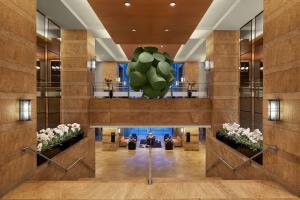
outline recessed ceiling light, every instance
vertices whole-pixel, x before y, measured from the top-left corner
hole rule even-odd
[[[175,7],[176,5],[176,3],[175,2],[171,2],[169,5],[172,7]]]
[[[126,2],[123,4],[127,7],[131,6],[132,5],[128,2]]]
[[[133,32],[134,32],[138,31],[135,29],[130,30]]]
[[[168,32],[170,30],[166,28],[166,29],[163,30],[166,32]]]

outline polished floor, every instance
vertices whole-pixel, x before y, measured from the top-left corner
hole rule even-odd
[[[137,147],[137,151],[129,151],[125,148],[119,148],[118,151],[102,151],[101,147],[101,143],[96,143],[96,177],[103,179],[113,180],[136,179],[146,178],[148,173],[148,166],[149,150],[147,149]],[[200,151],[184,151],[183,148],[179,147],[172,151],[166,151],[162,148],[152,149],[152,171],[153,177],[166,178],[171,177],[185,180],[205,177],[205,145],[200,143]]]
[[[29,181],[24,183],[4,196],[3,199],[104,199],[136,199],[153,199],[157,200],[162,199],[178,199],[182,200],[187,199],[201,199],[205,200],[220,199],[265,199],[269,200],[274,199],[298,199],[276,183],[269,181],[241,180],[222,180],[218,177],[214,178],[205,178],[205,145],[200,144],[200,151],[185,151],[181,148],[177,148],[173,151],[166,151],[163,149],[154,149],[152,153],[153,163],[153,185],[147,185],[148,161],[148,149],[139,148],[135,151],[129,151],[125,148],[121,148],[116,152],[101,151],[101,143],[96,143],[96,178],[83,178],[77,181]]]

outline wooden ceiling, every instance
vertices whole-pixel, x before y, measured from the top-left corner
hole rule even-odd
[[[134,48],[142,44],[149,44],[164,45],[167,51],[168,45],[172,46],[170,50],[174,51],[174,47],[177,46],[176,53],[182,43],[185,44],[207,10],[213,0],[130,0],[126,0],[132,5],[128,7],[124,6],[125,0],[88,0],[90,4],[101,21],[116,44],[121,44],[121,46],[127,49],[129,46],[133,49],[125,51],[128,57],[130,58]],[[171,8],[170,2],[176,2],[176,6]],[[131,30],[136,28],[136,33]],[[165,29],[169,29],[166,33]]]

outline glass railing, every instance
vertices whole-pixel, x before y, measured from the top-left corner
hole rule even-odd
[[[99,82],[101,83],[95,83],[93,86],[93,92],[95,97],[102,98],[139,98],[143,96],[143,92],[141,91],[135,91],[131,89],[129,85],[125,82],[115,82],[105,83]],[[172,85],[167,93],[164,98],[207,98],[208,96],[208,90],[207,83],[184,82],[179,82],[179,83]]]
[[[240,86],[240,97],[262,97],[263,95],[263,82],[248,82],[246,83],[242,83]]]

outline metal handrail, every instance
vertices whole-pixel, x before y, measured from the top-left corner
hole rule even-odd
[[[83,157],[81,157],[72,162],[71,164],[66,167],[65,167],[56,161],[50,158],[49,158],[43,154],[35,150],[30,147],[25,147],[20,150],[25,153],[27,151],[29,151],[38,155],[39,155],[45,159],[50,163],[52,163],[54,164],[65,171],[65,173],[66,173],[78,164],[79,162],[83,164],[90,169],[90,170],[95,171],[95,169],[85,162]]]
[[[254,159],[255,158],[260,155],[267,151],[269,151],[274,152],[278,150],[277,146],[273,145],[272,145],[265,147],[265,148],[251,157],[239,164],[240,165],[234,166],[230,165],[225,159],[220,156],[218,156],[218,160],[209,167],[208,169],[212,168],[217,162],[221,161],[230,169],[235,172],[238,169],[248,163],[251,163]]]

